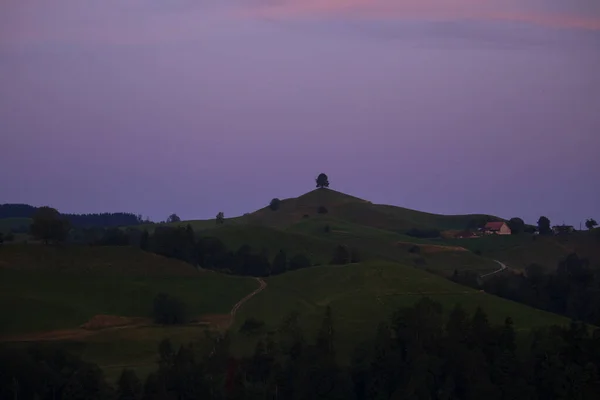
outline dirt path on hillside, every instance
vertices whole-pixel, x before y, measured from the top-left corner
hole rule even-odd
[[[240,300],[238,303],[236,303],[230,312],[230,320],[228,326],[229,327],[234,324],[236,314],[239,309],[243,304],[262,291],[267,287],[267,283],[261,278],[255,278],[259,284],[259,287],[254,291]]]
[[[500,266],[500,269],[497,270],[487,274],[481,275],[480,278],[483,278],[496,274],[505,270],[509,268],[503,263],[497,260],[492,260],[495,262]]]
[[[30,333],[18,335],[10,335],[0,337],[0,342],[14,342],[47,341],[78,340],[102,333],[119,330],[138,328],[153,326],[152,321],[141,318],[129,318],[133,322],[127,325],[123,324],[118,326],[110,326],[94,329],[86,329],[83,327],[90,324],[88,322],[78,329],[69,329]],[[259,284],[258,288],[240,300],[234,305],[229,314],[217,315],[207,318],[208,321],[226,318],[226,322],[222,324],[223,328],[227,329],[234,323],[236,314],[242,305],[267,287],[267,283],[261,278],[255,278]],[[206,321],[202,320],[192,325],[206,326]],[[114,317],[122,322],[124,317]],[[95,316],[89,321],[92,321],[99,316]]]

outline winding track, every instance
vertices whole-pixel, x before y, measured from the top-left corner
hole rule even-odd
[[[242,305],[254,296],[259,293],[267,287],[267,283],[261,278],[255,278],[260,286],[254,291],[243,298],[234,305],[230,312],[230,317],[231,317],[229,322],[228,327],[234,323],[235,317],[237,312]]]
[[[497,260],[492,260],[495,262],[499,265],[500,265],[501,268],[497,270],[487,274],[481,275],[480,278],[484,278],[495,274],[503,271],[507,269],[508,267],[503,263]]]

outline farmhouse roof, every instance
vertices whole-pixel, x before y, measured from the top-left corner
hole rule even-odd
[[[501,221],[497,222],[490,222],[486,223],[485,228],[485,229],[494,231],[495,230],[500,230],[505,223]]]

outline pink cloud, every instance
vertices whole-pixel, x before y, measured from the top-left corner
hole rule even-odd
[[[234,32],[243,19],[249,22],[259,19],[347,18],[443,20],[464,19],[514,21],[553,27],[600,30],[600,3],[595,0],[573,0],[568,4],[560,0],[274,0],[230,0],[219,2],[208,0],[51,0],[0,0],[0,45],[11,46],[60,43],[126,45],[175,43],[190,40],[201,40],[214,36],[217,31],[226,34]]]
[[[364,18],[403,19],[419,18],[424,19],[472,19],[514,21],[534,24],[558,28],[572,28],[600,30],[600,7],[593,5],[592,12],[587,14],[583,11],[571,12],[564,11],[560,12],[539,2],[507,0],[503,1],[492,0],[334,0],[286,0],[272,4],[258,5],[254,4],[240,11],[238,15],[254,18],[289,19],[308,17],[341,17]]]

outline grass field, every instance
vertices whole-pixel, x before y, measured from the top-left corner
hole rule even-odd
[[[97,314],[136,317],[150,317],[153,297],[161,291],[180,297],[187,304],[190,315],[227,314],[234,304],[258,287],[255,279],[223,275],[207,271],[198,271],[187,264],[126,247],[55,247],[29,244],[4,246],[0,251],[0,336],[76,328]],[[267,278],[268,287],[239,309],[234,332],[247,317],[253,316],[266,321],[269,328],[273,328],[293,310],[299,311],[310,338],[320,323],[326,304],[333,307],[339,339],[339,352],[347,356],[356,343],[374,333],[375,324],[387,318],[398,307],[412,304],[424,295],[442,302],[448,310],[458,301],[471,310],[480,305],[488,311],[491,321],[499,324],[508,315],[512,316],[518,329],[564,322],[562,318],[466,288],[414,267],[382,261],[340,267],[319,266]],[[103,330],[91,335],[57,342],[103,368],[109,378],[114,381],[124,366],[131,367],[142,377],[155,368],[156,348],[161,339],[169,337],[176,343],[194,342],[198,346],[205,344],[205,327],[196,325],[175,327],[140,326],[131,328]],[[472,252],[443,252],[422,254],[430,267],[459,264],[452,257],[466,257],[461,262],[476,257]],[[234,333],[234,352],[242,355],[254,347],[253,339]],[[280,240],[268,229],[255,231],[257,243]],[[310,236],[289,233],[308,240],[307,244],[289,242],[294,246],[324,244],[323,252],[330,243]],[[398,247],[409,263],[413,255]],[[251,238],[231,236],[228,240],[246,241]],[[5,345],[27,345],[13,342]]]
[[[177,296],[185,302],[190,316],[227,313],[236,302],[250,292],[256,287],[256,282],[248,278],[226,276],[210,272],[199,273],[195,276],[152,277],[120,276],[102,276],[88,277],[37,271],[17,271],[2,269],[0,273],[0,334],[11,334],[71,328],[76,328],[94,316],[101,314],[134,317],[151,317],[153,300],[156,294],[163,292]]]
[[[190,265],[127,247],[73,247],[59,248],[37,245],[13,245],[0,248],[0,337],[39,332],[74,329],[97,315],[112,315],[134,317],[150,317],[154,296],[161,291],[180,297],[186,304],[191,317],[209,314],[228,314],[234,304],[258,287],[256,281],[251,278],[229,276],[207,271],[197,271]],[[99,364],[112,380],[117,377],[124,365],[130,365],[143,376],[154,369],[157,345],[164,338],[169,337],[176,343],[203,342],[205,326],[192,326],[170,327],[144,326],[133,328],[100,331],[94,335],[59,342],[70,350],[82,355],[84,359]]]
[[[228,314],[234,304],[257,287],[255,279],[228,276],[210,272],[201,272],[195,276],[136,276],[117,275],[111,276],[86,276],[36,271],[18,271],[2,269],[0,273],[0,336],[45,331],[63,330],[76,328],[96,315],[112,315],[150,318],[154,296],[160,292],[171,293],[184,301],[190,316],[199,316],[207,314]],[[144,326],[131,328],[102,330],[90,336],[60,341],[67,349],[79,354],[86,360],[98,364],[105,372],[110,380],[114,381],[125,366],[133,368],[142,377],[156,368],[156,354],[158,343],[165,338],[171,339],[175,345],[193,342],[201,345],[205,336],[206,326],[193,325],[176,327]]]
[[[567,323],[565,318],[525,306],[455,284],[442,278],[414,268],[386,262],[378,262],[335,267],[315,267],[288,273],[266,279],[269,287],[252,299],[239,311],[235,328],[239,328],[245,318],[254,317],[265,321],[268,329],[275,329],[292,310],[300,311],[302,323],[309,337],[313,337],[322,319],[327,304],[332,307],[338,339],[336,343],[339,355],[348,356],[357,343],[373,335],[377,324],[387,319],[399,307],[411,305],[422,297],[427,296],[443,304],[446,313],[457,303],[462,304],[466,309],[472,311],[479,305],[487,312],[492,323],[501,324],[507,316],[512,316],[517,330],[528,330],[535,327]],[[253,339],[237,334],[237,351],[242,353],[253,349]]]
[[[89,278],[99,275],[161,276],[198,276],[198,271],[190,265],[180,261],[169,259],[131,247],[121,247],[71,246],[59,247],[36,244],[13,244],[0,247],[0,272],[4,269],[11,270],[48,272],[57,273],[67,273],[71,275],[82,275]]]

